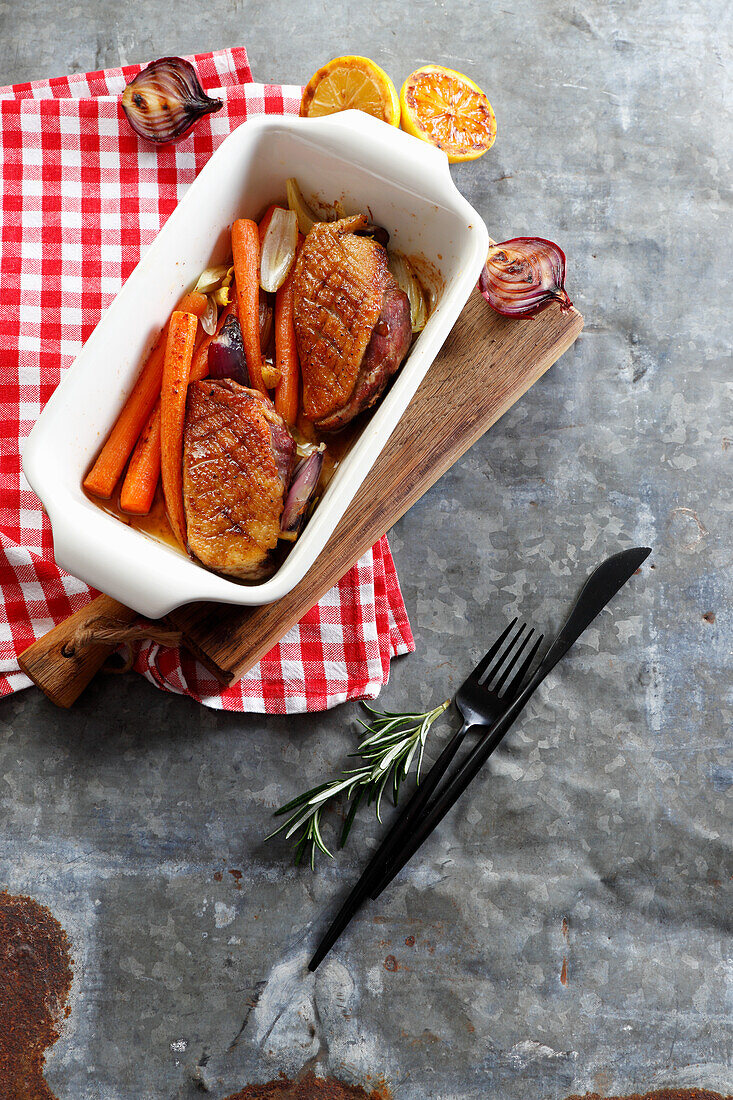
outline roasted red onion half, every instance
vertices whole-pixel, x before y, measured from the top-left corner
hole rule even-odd
[[[573,306],[564,288],[566,260],[564,252],[554,243],[543,238],[518,237],[493,246],[490,250],[479,280],[479,290],[495,311],[507,317],[527,317],[539,313],[554,301],[559,302],[562,311],[568,311]]]
[[[229,314],[221,330],[211,341],[208,351],[208,368],[209,376],[216,379],[229,378],[244,386],[250,386],[246,357],[239,319],[233,314]]]
[[[122,93],[122,106],[130,124],[137,134],[148,141],[160,144],[178,141],[203,115],[221,110],[223,103],[206,95],[190,62],[178,57],[164,57],[154,61],[133,78]]]
[[[386,249],[390,239],[390,234],[384,227],[371,223],[361,229],[355,230],[355,235],[360,236],[369,236]]]
[[[323,451],[319,449],[302,461],[295,471],[285,502],[281,519],[281,538],[290,541],[296,540],[304,523],[309,507],[317,488],[323,463]]]

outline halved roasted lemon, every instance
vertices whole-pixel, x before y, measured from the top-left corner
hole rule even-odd
[[[476,159],[490,148],[496,138],[496,119],[488,98],[475,82],[463,74],[438,65],[426,65],[412,73],[403,84],[400,96],[402,128],[414,136],[431,143],[444,151],[452,163]]]
[[[395,86],[387,74],[370,59],[355,55],[346,55],[332,60],[318,70],[309,81],[303,93],[300,108],[300,117],[313,117],[332,114],[350,109],[358,109],[394,126],[400,126],[400,102]]]

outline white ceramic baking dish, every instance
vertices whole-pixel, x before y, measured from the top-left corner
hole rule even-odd
[[[56,560],[64,569],[148,617],[157,618],[185,602],[206,600],[245,605],[267,604],[286,595],[312,566],[389,437],[453,325],[478,278],[488,250],[488,233],[481,219],[453,185],[445,154],[364,114],[352,111],[323,118],[266,117],[250,120],[233,132],[207,163],[95,329],[47,405],[24,445],[23,471],[51,519]],[[275,575],[259,584],[244,585],[208,571],[176,550],[124,524],[90,501],[81,490],[82,478],[117,415],[138,374],[141,359],[180,296],[211,262],[221,262],[229,252],[228,229],[236,217],[257,217],[268,202],[284,193],[286,178],[296,176],[305,195],[330,202],[337,198],[347,211],[370,210],[373,221],[389,229],[392,246],[407,254],[420,253],[441,273],[439,301],[390,390],[338,468],[304,532]]]

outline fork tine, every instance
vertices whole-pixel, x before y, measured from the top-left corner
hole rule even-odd
[[[530,629],[529,633],[525,636],[520,646],[509,658],[503,672],[498,680],[493,686],[493,691],[499,694],[508,677],[516,665],[529,642],[534,634],[534,629]],[[517,639],[519,641],[520,634]]]
[[[481,660],[470,675],[470,679],[480,680],[486,670],[506,638],[517,622],[517,617],[515,617]]]
[[[518,630],[509,639],[485,675],[482,676],[479,682],[483,687],[488,688],[490,683],[493,679],[501,670],[505,662],[509,657],[513,649],[521,639],[527,629],[526,624],[520,623]]]
[[[543,635],[540,634],[531,649],[528,655],[515,675],[509,684],[505,693],[505,698],[510,698],[517,693],[527,673],[533,662],[543,640]],[[526,640],[528,641],[531,636],[532,631]]]

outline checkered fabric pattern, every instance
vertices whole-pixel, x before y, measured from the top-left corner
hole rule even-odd
[[[254,84],[244,48],[191,57],[205,89],[225,102],[222,110],[203,119],[190,135],[173,147],[152,148],[139,140],[129,127],[119,106],[119,94],[141,65],[0,88],[0,696],[29,685],[16,660],[22,650],[94,596],[92,589],[55,566],[49,521],[20,471],[20,449],[49,396],[125,280],[210,155],[233,129],[255,114],[297,113],[300,87]],[[388,678],[390,658],[415,648],[386,537],[369,552],[242,681],[225,690],[188,654],[147,643],[138,648],[134,668],[163,690],[190,695],[209,706],[229,710],[283,713],[324,709],[350,698],[374,698]]]

